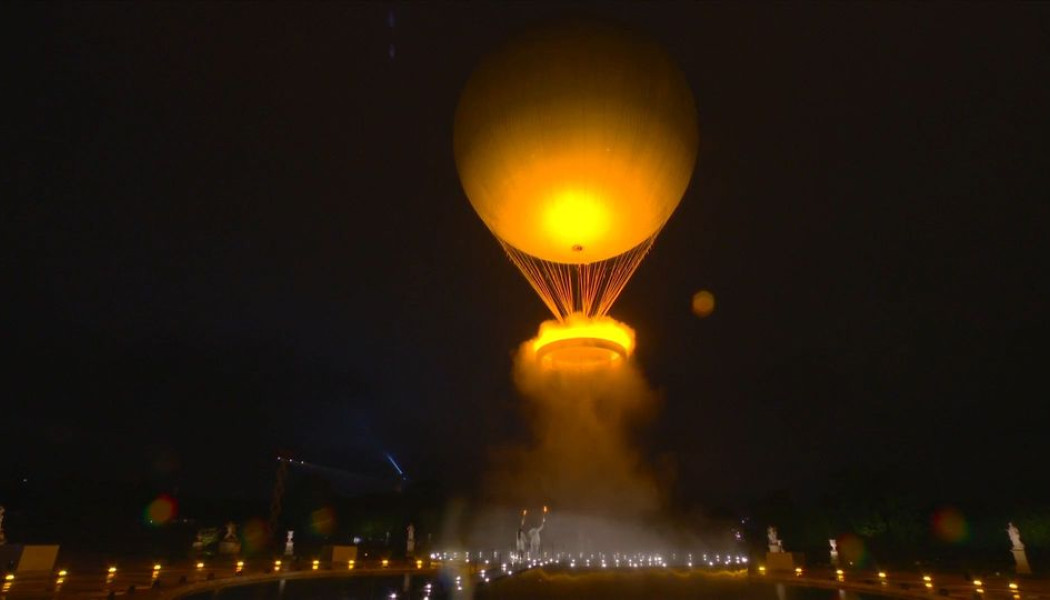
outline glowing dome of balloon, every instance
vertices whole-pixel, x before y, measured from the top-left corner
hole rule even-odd
[[[567,22],[526,32],[488,57],[474,72],[463,91],[455,116],[453,145],[457,168],[465,191],[474,209],[558,317],[575,312],[604,315],[678,204],[689,183],[696,159],[698,139],[695,101],[683,74],[658,44],[635,33],[607,23]]]

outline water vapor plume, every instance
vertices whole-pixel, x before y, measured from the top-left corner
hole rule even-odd
[[[662,502],[661,486],[645,465],[634,439],[640,428],[654,415],[657,399],[637,367],[626,356],[607,364],[571,366],[545,364],[537,354],[534,339],[521,345],[515,359],[514,382],[524,398],[524,412],[530,424],[533,440],[521,447],[501,449],[496,455],[495,468],[489,479],[489,500],[507,506],[518,504],[537,507],[549,503],[559,510],[611,517],[648,514],[658,511]],[[598,325],[618,328],[627,333],[633,345],[633,331],[610,318],[588,320],[587,327]],[[558,322],[547,322],[541,330],[559,327]]]

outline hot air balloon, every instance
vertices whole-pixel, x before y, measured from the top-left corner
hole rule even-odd
[[[465,192],[474,209],[558,320],[576,316],[591,318],[605,316],[683,196],[695,166],[698,145],[697,117],[693,93],[680,70],[658,43],[611,23],[569,21],[534,29],[519,36],[486,58],[469,78],[455,113],[453,146],[456,165]]]

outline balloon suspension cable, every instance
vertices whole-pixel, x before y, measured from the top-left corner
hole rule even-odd
[[[574,313],[580,313],[592,318],[606,315],[653,244],[659,232],[659,230],[640,244],[624,253],[609,259],[585,264],[572,264],[547,261],[527,254],[500,240],[501,245],[511,260],[523,274],[554,316],[561,320]]]

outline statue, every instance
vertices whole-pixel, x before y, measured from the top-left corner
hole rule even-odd
[[[1010,521],[1006,530],[1008,534],[1012,544],[1011,550],[1016,564],[1015,569],[1016,573],[1023,575],[1030,575],[1032,571],[1026,555],[1025,547],[1021,540],[1020,530]]]
[[[530,558],[535,558],[539,557],[541,541],[540,540],[540,533],[544,527],[548,510],[547,506],[543,506],[543,517],[540,526],[529,530],[528,534],[530,551],[529,552]]]
[[[837,553],[837,541],[834,539],[829,539],[830,549],[831,553]]]
[[[234,522],[230,521],[225,526],[225,533],[219,545],[219,550],[220,554],[231,555],[239,553],[241,548],[240,542],[236,534],[236,526]]]
[[[1017,550],[1024,550],[1024,545],[1021,541],[1019,529],[1010,521],[1006,530],[1012,543],[1012,549]]]
[[[783,546],[782,542],[778,537],[778,533],[776,527],[770,525],[767,529],[767,535],[769,543],[769,548],[770,552],[775,553],[783,552]]]
[[[411,522],[407,527],[406,555],[410,557],[414,555],[415,538],[414,533],[414,526]]]
[[[284,553],[285,556],[294,556],[294,543],[293,539],[294,535],[294,530],[288,530],[286,536],[285,548]]]
[[[516,557],[519,561],[523,559],[526,551],[526,535],[524,529],[525,521],[527,513],[527,510],[523,509],[521,515],[521,519],[517,533],[516,540]]]
[[[837,539],[829,539],[831,565],[837,567],[839,564],[839,554],[837,550]]]

